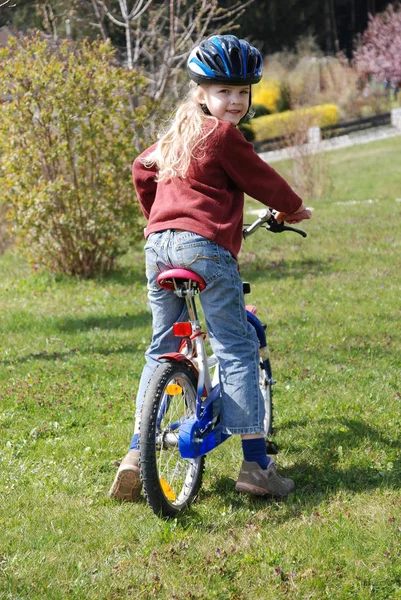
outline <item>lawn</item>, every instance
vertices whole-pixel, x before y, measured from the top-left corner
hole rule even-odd
[[[242,277],[252,283],[251,297],[267,327],[275,378],[275,440],[281,450],[276,460],[285,474],[296,480],[296,494],[280,503],[237,495],[233,489],[241,459],[240,440],[232,438],[208,456],[202,491],[190,510],[178,520],[164,521],[153,515],[145,503],[119,505],[106,496],[116,470],[115,461],[124,455],[131,435],[136,389],[151,328],[141,247],[133,248],[113,275],[88,281],[32,272],[22,258],[8,251],[0,257],[0,399],[1,463],[0,500],[0,597],[5,600],[109,600],[130,598],[183,600],[298,599],[401,599],[401,384],[401,161],[401,137],[326,154],[327,168],[333,187],[329,195],[313,203],[313,219],[305,225],[307,239],[288,233],[275,236],[261,231],[245,242],[240,259]],[[248,201],[247,212],[261,205]]]

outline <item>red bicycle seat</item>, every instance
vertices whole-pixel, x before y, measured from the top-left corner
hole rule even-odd
[[[196,283],[201,291],[206,288],[206,283],[202,277],[196,273],[187,269],[180,268],[176,268],[161,272],[157,278],[157,283],[162,287],[166,289],[173,290],[175,289],[174,281],[180,282],[187,281],[191,281]]]

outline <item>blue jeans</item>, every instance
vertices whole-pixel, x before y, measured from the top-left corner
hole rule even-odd
[[[206,280],[207,287],[199,294],[212,348],[219,361],[221,392],[220,410],[223,429],[226,433],[239,434],[263,434],[264,402],[259,387],[259,343],[253,327],[247,322],[242,285],[238,270],[238,264],[229,251],[200,235],[184,231],[167,230],[149,235],[146,244],[146,271],[148,282],[148,295],[152,311],[153,331],[151,344],[145,354],[146,362],[141,378],[137,398],[135,431],[138,431],[141,407],[148,382],[157,364],[158,357],[164,353],[178,351],[181,339],[173,336],[172,327],[174,322],[188,320],[185,299],[177,297],[173,292],[159,287],[156,280],[159,273],[170,268],[187,268],[195,271]]]

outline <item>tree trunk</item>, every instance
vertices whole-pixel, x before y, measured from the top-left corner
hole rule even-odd
[[[324,21],[326,41],[326,52],[331,53],[333,49],[332,40],[331,22],[330,13],[330,0],[324,0]]]
[[[334,5],[334,0],[330,0],[330,13],[331,27],[333,35],[334,41],[334,47],[336,52],[339,52],[340,50],[338,38],[337,28],[336,23]]]
[[[356,18],[355,7],[355,0],[351,0],[350,4],[351,4],[350,10],[351,10],[350,20],[350,24],[351,36],[354,37],[355,31]]]
[[[132,35],[129,18],[126,22],[126,39],[127,59],[127,63],[128,69],[133,69],[132,48]]]

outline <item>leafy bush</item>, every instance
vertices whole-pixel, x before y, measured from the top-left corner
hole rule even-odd
[[[324,105],[290,111],[271,115],[263,116],[251,121],[251,124],[255,134],[255,140],[260,141],[279,136],[287,136],[300,129],[300,124],[302,124],[302,130],[306,131],[308,127],[315,126],[323,127],[337,124],[339,116],[338,108],[334,105],[328,104]]]
[[[243,122],[243,123],[239,125],[239,128],[246,140],[251,142],[255,140],[255,135],[252,127],[249,122]]]
[[[263,105],[269,109],[270,113],[276,112],[276,107],[278,102],[280,98],[281,91],[279,82],[271,79],[264,78],[252,88],[252,98],[254,103]]]
[[[10,47],[0,51],[0,96],[11,98],[0,108],[0,138],[2,142],[2,154],[0,158],[0,181],[3,195],[2,202],[11,206],[10,216],[17,241],[33,263],[61,272],[86,276],[111,269],[117,256],[124,252],[129,242],[139,234],[139,213],[130,174],[130,165],[138,152],[134,147],[142,145],[138,135],[151,108],[145,102],[135,109],[135,101],[146,82],[138,74],[118,67],[110,45],[103,43],[63,44],[56,49],[36,36],[17,41],[10,40]]]
[[[283,112],[289,110],[291,110],[292,106],[291,90],[288,84],[282,81],[280,88],[280,97],[276,105],[277,112]]]
[[[7,224],[6,214],[7,210],[7,206],[0,204],[0,255],[11,245],[12,241],[9,234]]]

